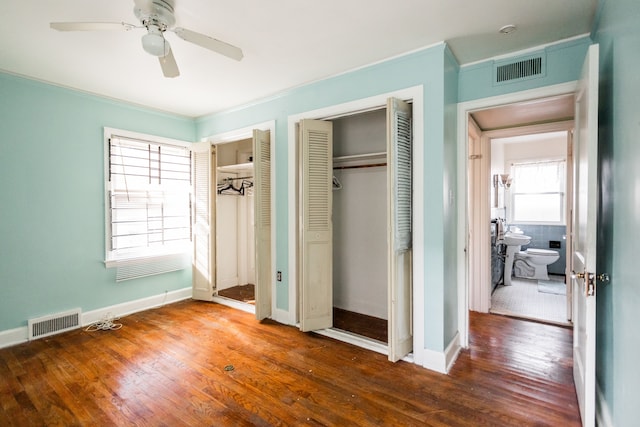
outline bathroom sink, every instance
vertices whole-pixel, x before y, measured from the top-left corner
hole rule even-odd
[[[504,234],[504,244],[511,246],[511,245],[516,246],[526,245],[530,243],[532,237],[521,234],[515,234],[508,232]]]

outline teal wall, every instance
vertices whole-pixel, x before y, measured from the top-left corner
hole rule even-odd
[[[414,187],[426,195],[424,232],[425,249],[425,291],[427,303],[425,310],[426,325],[425,340],[427,348],[442,350],[444,325],[443,309],[444,293],[444,241],[443,180],[446,168],[456,167],[452,164],[444,165],[444,111],[446,102],[455,103],[457,75],[449,73],[447,88],[449,98],[445,99],[445,57],[451,69],[452,60],[445,45],[441,44],[415,53],[291,90],[245,107],[197,119],[197,137],[200,138],[276,119],[275,157],[274,161],[276,197],[276,269],[283,272],[283,281],[277,284],[276,304],[279,309],[288,310],[289,283],[293,282],[288,276],[288,179],[288,116],[300,113],[419,85],[424,85],[424,141],[415,141],[425,146],[424,168],[425,172],[424,181]],[[451,328],[457,330],[456,317]],[[455,168],[447,173],[455,175]]]
[[[445,56],[444,79],[444,145],[443,160],[444,168],[442,197],[443,201],[443,212],[444,234],[443,238],[444,274],[444,297],[442,305],[444,320],[443,339],[442,344],[444,349],[453,339],[458,331],[458,291],[457,276],[457,267],[459,249],[457,245],[458,208],[457,185],[457,156],[458,152],[457,127],[457,112],[459,69],[457,62],[449,50]],[[430,199],[426,198],[427,205],[424,209],[429,209]]]
[[[0,261],[0,331],[26,326],[26,319],[78,307],[87,311],[190,286],[190,271],[184,271],[119,283],[115,283],[115,270],[105,268],[103,262],[105,254],[103,126],[112,127],[190,141],[194,140],[193,120],[147,110],[10,75],[0,73]]]
[[[610,411],[615,426],[637,425],[640,417],[640,372],[637,362],[640,351],[640,336],[637,329],[640,324],[640,283],[635,267],[640,249],[640,167],[640,106],[638,99],[640,91],[640,4],[637,0],[602,0],[593,36],[600,47],[600,106],[599,111],[600,201],[598,243],[599,271],[609,273],[611,280],[609,285],[599,287],[597,299],[597,379]]]

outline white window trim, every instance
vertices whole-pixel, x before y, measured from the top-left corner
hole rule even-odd
[[[163,261],[172,262],[190,256],[191,246],[187,246],[184,251],[159,251],[155,254],[151,253],[143,256],[129,256],[125,255],[117,256],[113,256],[109,248],[109,243],[111,239],[110,232],[111,228],[109,210],[109,186],[107,178],[109,174],[109,141],[112,136],[119,136],[139,140],[151,142],[155,144],[175,146],[190,148],[191,143],[184,141],[119,129],[108,127],[104,127],[103,141],[104,155],[104,172],[103,179],[104,185],[105,253],[104,263],[106,268],[117,268],[163,262]]]

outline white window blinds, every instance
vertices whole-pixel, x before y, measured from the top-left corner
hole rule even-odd
[[[514,222],[549,223],[564,223],[565,187],[565,179],[566,173],[564,160],[545,160],[535,162],[517,163],[512,166],[513,181],[512,188],[512,209]]]
[[[108,238],[107,247],[107,259],[123,259],[186,252],[190,247],[191,234],[190,199],[191,159],[189,148],[164,144],[127,137],[112,135],[108,141],[107,214]]]

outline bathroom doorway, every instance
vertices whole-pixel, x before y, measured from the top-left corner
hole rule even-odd
[[[501,278],[492,277],[491,313],[507,315],[563,325],[569,325],[570,314],[568,310],[566,286],[566,230],[568,206],[567,199],[567,161],[570,133],[565,130],[494,138],[490,138],[491,150],[491,172],[492,268],[503,263]],[[502,227],[502,235],[496,232]]]
[[[570,283],[567,279],[566,257],[570,242],[570,232],[567,228],[571,202],[571,131],[573,127],[573,94],[558,96],[479,110],[470,113],[469,182],[469,216],[474,219],[470,232],[470,255],[476,265],[470,261],[471,272],[478,271],[478,280],[470,283],[470,309],[562,325],[571,325]]]

